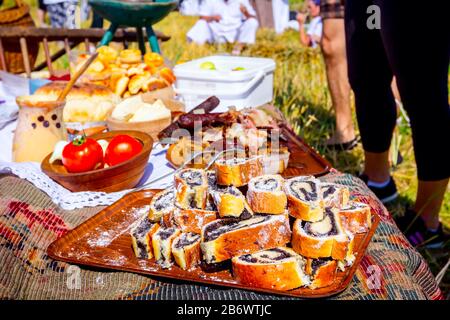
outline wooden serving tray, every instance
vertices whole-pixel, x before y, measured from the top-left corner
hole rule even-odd
[[[286,125],[281,125],[281,133],[287,140],[286,144],[290,153],[290,156],[287,169],[283,172],[283,176],[287,178],[304,175],[310,175],[318,177],[327,174],[331,168],[331,164],[320,155],[301,138],[290,128]]]
[[[343,272],[338,271],[334,284],[328,287],[314,290],[306,288],[302,288],[289,291],[281,291],[264,289],[242,285],[233,278],[230,271],[208,272],[198,267],[191,271],[184,271],[175,265],[168,269],[161,269],[153,260],[136,259],[131,244],[130,228],[144,213],[148,212],[150,199],[159,190],[147,190],[127,195],[88,220],[49,246],[47,253],[51,258],[74,264],[84,265],[94,267],[124,271],[193,282],[230,287],[267,293],[305,298],[315,298],[331,296],[339,293],[346,289],[353,277],[379,222],[379,217],[372,212],[372,227],[367,234],[356,235],[355,244],[356,260],[352,266]]]

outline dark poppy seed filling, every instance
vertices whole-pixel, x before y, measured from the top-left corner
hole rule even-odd
[[[243,220],[248,219],[252,217],[252,213],[249,211],[247,207],[245,207],[243,211],[239,217],[239,219]]]
[[[216,188],[217,183],[217,179],[216,175],[214,171],[209,171],[207,172],[207,176],[208,186],[211,188]]]
[[[133,234],[133,236],[138,239],[146,235],[147,233],[153,225],[154,223],[148,219],[147,218],[143,220],[139,223],[139,225],[134,229]]]
[[[256,189],[261,190],[268,191],[272,191],[277,189],[279,185],[277,180],[272,178],[264,180],[260,179],[257,181],[256,181],[254,185]]]
[[[333,236],[338,234],[335,218],[334,214],[327,208],[324,215],[324,219],[318,222],[310,222],[302,221],[302,227],[305,231],[308,234],[315,237],[329,236]],[[317,230],[321,230],[320,232]]]
[[[324,185],[326,186],[322,186],[323,196],[325,198],[326,198],[336,193],[337,192],[337,188],[333,185]]]
[[[183,233],[182,236],[177,239],[175,244],[175,248],[179,249],[193,244],[199,240],[200,239],[200,235],[193,233]]]
[[[175,233],[177,229],[175,228],[168,228],[162,229],[163,228],[159,229],[157,233],[161,240],[166,240]]]
[[[328,263],[333,260],[330,258],[320,258],[316,259],[313,259],[311,263],[311,265],[312,273],[315,274],[320,267]]]
[[[286,251],[281,248],[274,248],[251,254],[244,255],[238,258],[241,260],[250,263],[271,263],[289,258],[294,256],[291,253]]]
[[[197,207],[197,203],[195,195],[195,193],[191,193],[190,195],[189,193],[189,207],[192,209],[196,209]]]
[[[295,180],[290,183],[289,188],[291,193],[297,198],[306,201],[315,201],[318,199],[318,195],[316,187],[316,183],[313,181],[301,181]]]
[[[180,178],[184,180],[189,186],[198,186],[202,185],[203,181],[202,177],[202,173],[199,171],[190,170],[186,170],[180,174]]]
[[[243,220],[232,218],[223,219],[215,221],[209,224],[204,228],[203,235],[204,242],[206,242],[214,240],[224,233],[244,228],[263,223],[271,218],[270,216],[259,216],[247,220]]]
[[[173,207],[174,200],[175,198],[175,194],[173,190],[171,190],[162,194],[155,200],[154,205],[155,210],[160,211],[167,208]]]
[[[139,250],[139,258],[146,259],[148,259],[148,255],[146,246],[141,241],[137,241],[137,246]]]

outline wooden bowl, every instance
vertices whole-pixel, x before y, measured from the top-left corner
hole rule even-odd
[[[81,173],[69,173],[59,160],[53,163],[49,162],[51,154],[46,157],[41,164],[41,170],[52,179],[64,187],[73,192],[86,191],[91,191],[114,192],[132,188],[137,185],[144,174],[153,145],[153,140],[148,134],[137,131],[111,131],[90,136],[96,140],[103,139],[109,141],[114,137],[121,134],[125,134],[133,137],[140,141],[143,145],[141,152],[131,159],[115,166]]]
[[[116,120],[109,115],[107,119],[107,125],[109,129],[113,131],[120,130],[135,130],[147,133],[152,137],[154,141],[158,141],[158,134],[164,129],[172,123],[172,119],[180,114],[184,112],[184,104],[172,99],[161,99],[164,104],[172,113],[172,117],[168,117],[168,118],[150,121],[133,122],[129,122],[120,120]],[[153,98],[142,99],[146,102],[153,103],[155,99]]]

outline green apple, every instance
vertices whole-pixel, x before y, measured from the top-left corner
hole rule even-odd
[[[209,61],[208,61],[201,63],[200,68],[200,69],[205,70],[216,70],[216,67],[214,63]]]

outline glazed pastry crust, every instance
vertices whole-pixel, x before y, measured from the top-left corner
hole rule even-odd
[[[232,266],[233,274],[238,281],[242,284],[254,287],[285,291],[301,287],[309,284],[309,279],[305,274],[304,265],[298,261],[304,259],[297,255],[298,258],[291,258],[271,264],[263,263],[248,263],[241,261],[238,256],[232,259]],[[292,251],[292,249],[286,248],[282,248],[288,251]]]
[[[250,207],[255,213],[270,214],[281,214],[285,213],[287,202],[287,198],[286,194],[282,190],[283,180],[281,176],[271,175],[267,175],[256,178],[250,181],[247,193],[247,201]],[[262,178],[271,179],[275,179],[278,184],[278,188],[272,191],[264,190],[255,188],[253,181],[261,179]]]
[[[368,231],[371,227],[371,211],[369,206],[362,203],[357,203],[358,207],[353,210],[343,207],[339,212],[339,216],[342,224],[345,229],[354,234],[364,233]],[[353,205],[350,202],[349,206]]]
[[[336,277],[337,267],[337,263],[335,260],[331,260],[320,266],[314,272],[312,265],[314,259],[307,259],[306,268],[306,272],[311,278],[311,282],[309,286],[312,289],[316,289],[326,287],[332,285]]]
[[[251,178],[259,176],[263,174],[263,168],[262,163],[260,157],[252,157],[254,158],[247,159],[241,163],[229,163],[222,161],[215,161],[215,168],[217,179],[217,184],[219,185],[240,187],[248,184]]]
[[[338,230],[338,234],[329,236],[326,235],[322,236],[313,236],[305,232],[301,225],[302,221],[298,219],[294,223],[292,239],[292,248],[300,255],[310,258],[326,258],[330,257],[335,260],[343,260],[350,259],[353,253],[354,238],[346,233],[341,227],[338,219],[335,219],[335,223]]]
[[[215,211],[202,210],[196,209],[176,209],[173,214],[173,223],[183,232],[190,232],[200,234],[203,226],[217,219],[217,215]]]
[[[207,263],[218,263],[230,259],[235,256],[252,253],[265,249],[283,246],[290,242],[291,234],[289,223],[288,215],[271,216],[271,220],[265,223],[262,223],[224,233],[219,236],[215,239],[207,242],[204,241],[204,233],[205,229],[208,225],[204,226],[202,232],[202,243],[201,245],[203,256]],[[249,221],[256,218],[243,221]]]
[[[314,222],[322,220],[324,216],[323,213],[324,210],[321,206],[313,207],[309,204],[300,200],[292,195],[288,194],[287,197],[288,203],[288,207],[289,215],[297,219],[301,219],[301,220]]]

